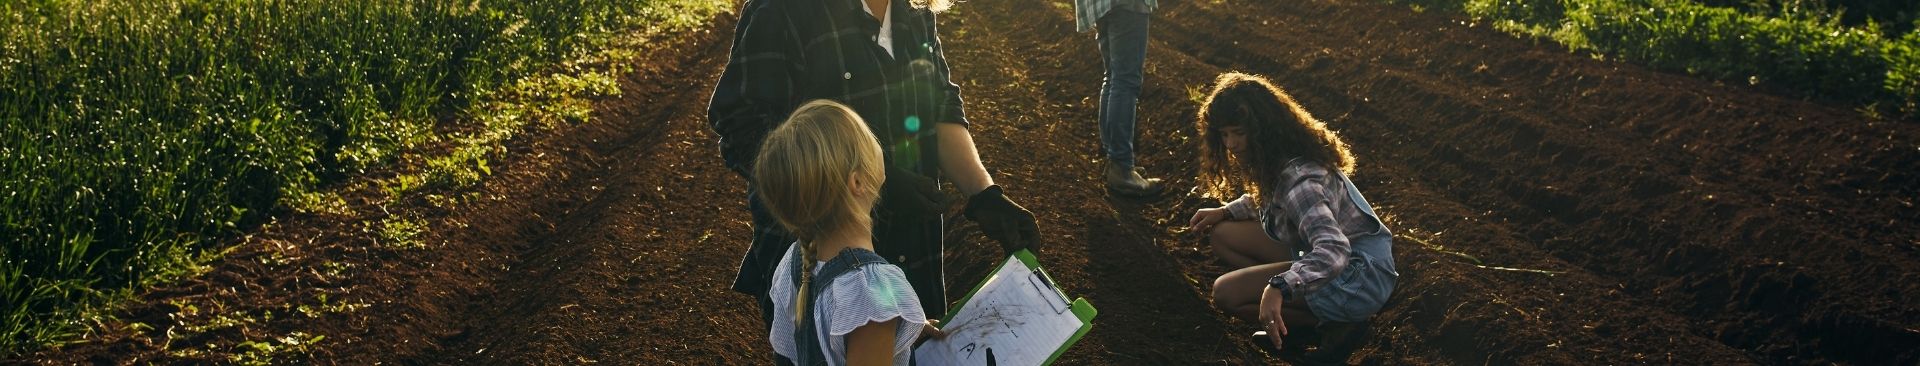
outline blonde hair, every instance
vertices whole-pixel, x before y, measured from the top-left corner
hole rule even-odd
[[[801,283],[795,294],[795,322],[803,314],[816,258],[814,241],[828,233],[856,225],[863,226],[871,223],[870,209],[884,180],[883,158],[877,139],[858,115],[846,105],[827,100],[815,100],[802,105],[781,125],[769,133],[763,141],[753,169],[754,184],[761,200],[778,222],[798,239],[799,250],[802,256]],[[851,189],[853,179],[861,183],[858,193]]]
[[[953,4],[953,0],[910,0],[909,3],[912,7],[918,8],[927,9],[935,13],[940,13],[950,9]]]

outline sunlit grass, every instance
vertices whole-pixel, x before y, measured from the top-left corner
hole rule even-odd
[[[501,93],[529,80],[560,80],[586,86],[564,85],[548,89],[612,88],[608,74],[556,67],[594,55],[632,29],[698,27],[729,3],[703,0],[383,1],[361,0],[52,0],[0,2],[0,357],[72,339],[105,316],[104,308],[139,288],[194,275],[217,253],[214,242],[262,223],[276,206],[341,214],[346,209],[339,197],[316,188],[389,163],[424,143],[469,137],[446,157],[430,157],[425,174],[409,181],[418,186],[467,187],[491,173],[498,144],[524,125],[488,125],[486,138],[437,135],[435,125],[452,117],[484,120],[500,102],[587,119],[581,104],[514,101],[525,93]],[[420,222],[410,218],[382,228],[382,236],[417,239]],[[256,354],[272,355],[295,343],[256,343]],[[296,337],[303,345],[319,340]]]

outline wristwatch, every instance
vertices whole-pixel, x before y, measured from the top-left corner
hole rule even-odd
[[[1273,288],[1280,289],[1283,299],[1292,299],[1293,297],[1290,286],[1288,286],[1283,277],[1279,275],[1275,275],[1268,280],[1268,285]]]

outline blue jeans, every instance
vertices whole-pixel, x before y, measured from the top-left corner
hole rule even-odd
[[[1126,169],[1134,167],[1133,143],[1136,123],[1136,107],[1142,84],[1143,75],[1142,70],[1147,47],[1150,15],[1129,10],[1116,8],[1109,11],[1097,21],[1097,38],[1104,65],[1105,78],[1101,90],[1099,110],[1100,133],[1104,152],[1110,163]]]

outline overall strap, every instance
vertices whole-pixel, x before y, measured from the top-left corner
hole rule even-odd
[[[1372,260],[1378,261],[1388,271],[1398,276],[1392,256],[1391,239],[1393,234],[1383,221],[1375,212],[1370,202],[1366,200],[1357,187],[1346,175],[1340,173],[1340,179],[1343,183],[1348,194],[1348,198],[1357,209],[1375,222],[1379,227],[1379,231],[1364,238],[1352,238],[1353,251],[1364,255]]]
[[[845,248],[821,267],[819,274],[815,275],[807,290],[809,294],[804,300],[806,311],[802,312],[800,322],[795,329],[794,339],[796,356],[793,361],[800,365],[827,365],[826,356],[822,352],[821,346],[825,340],[818,338],[818,324],[814,315],[817,310],[815,306],[819,296],[829,289],[835,278],[856,268],[872,263],[886,263],[885,259],[870,250],[855,248]],[[791,277],[797,290],[800,286],[800,271],[804,270],[802,264],[803,256],[795,254],[789,267],[794,271]]]

